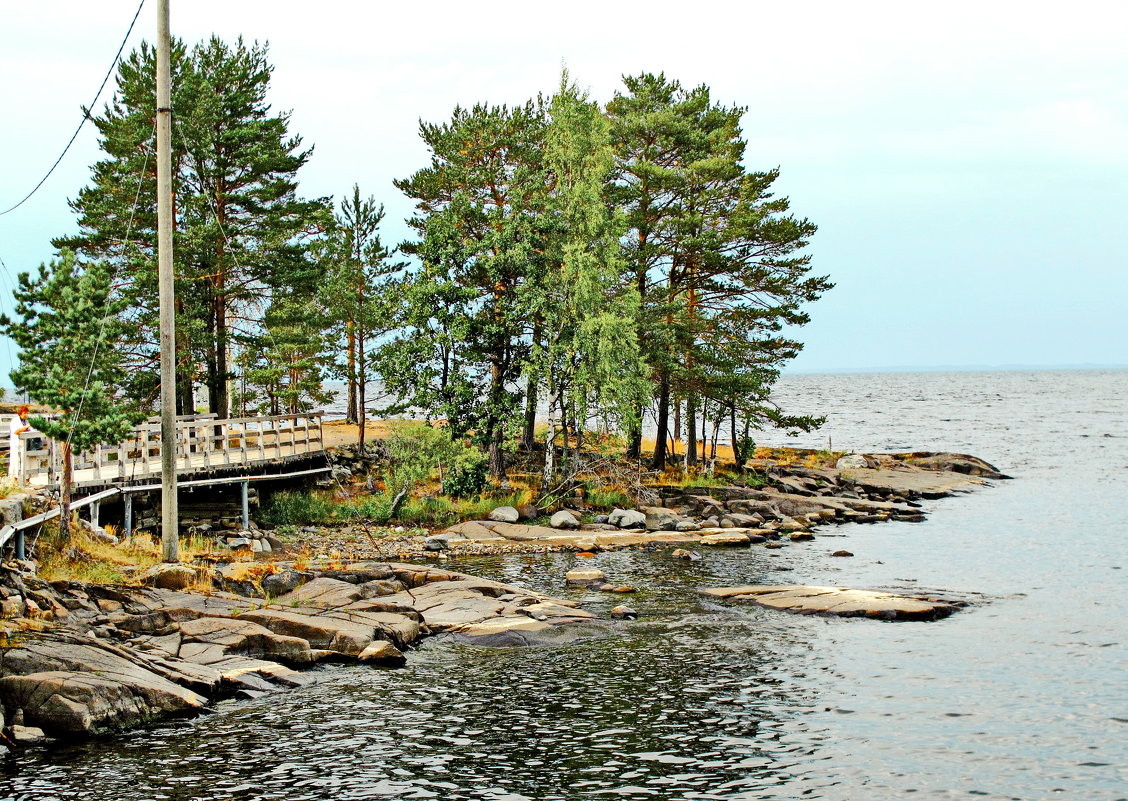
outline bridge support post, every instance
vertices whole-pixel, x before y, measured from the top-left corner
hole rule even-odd
[[[26,560],[26,556],[25,535],[24,530],[21,529],[16,531],[15,536],[15,557],[17,560],[24,561]]]
[[[100,521],[100,501],[96,501],[91,503],[90,516],[90,522],[93,528],[99,527]]]
[[[242,525],[244,530],[249,530],[250,521],[249,514],[249,482],[245,481],[240,483],[241,493]]]
[[[133,534],[133,512],[132,508],[133,502],[133,497],[132,493],[126,493],[123,498],[124,512],[124,530],[126,539],[132,540]]]

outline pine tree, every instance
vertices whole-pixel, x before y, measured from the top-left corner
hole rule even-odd
[[[686,405],[687,467],[698,463],[698,416],[710,398],[717,413],[728,407],[740,409],[752,420],[793,428],[811,427],[818,421],[765,410],[762,400],[782,364],[797,353],[802,343],[779,336],[785,325],[802,325],[808,318],[802,307],[833,286],[825,277],[811,276],[809,255],[798,255],[816,228],[809,221],[788,215],[788,200],[773,198],[770,189],[779,172],[748,173],[743,165],[745,145],[739,126],[745,109],[714,104],[705,85],[688,91],[664,76],[644,75],[626,79],[627,93],[618,94],[607,109],[615,123],[618,169],[613,192],[630,223],[627,241],[629,273],[644,299],[640,328],[647,331],[643,353],[654,377],[657,399],[657,440],[653,465],[665,466],[670,402]]]
[[[98,444],[122,442],[145,412],[123,395],[121,387],[123,357],[119,347],[127,328],[120,316],[127,302],[113,288],[113,268],[105,261],[80,263],[73,252],[65,251],[48,265],[41,265],[36,276],[21,272],[15,294],[17,319],[0,316],[0,329],[20,347],[20,365],[9,374],[14,384],[34,400],[58,411],[58,416],[31,418],[31,425],[63,445],[63,471],[60,512],[64,531],[69,524],[73,450],[84,451]]]
[[[265,45],[227,44],[214,37],[188,50],[178,41],[172,46],[174,128],[173,153],[178,329],[177,334],[181,412],[191,411],[191,382],[197,378],[195,365],[203,364],[211,412],[228,414],[228,382],[233,376],[231,360],[236,332],[244,341],[266,335],[260,326],[263,301],[276,291],[319,284],[318,263],[309,256],[309,241],[328,227],[331,213],[326,199],[304,200],[297,196],[296,174],[312,154],[289,130],[289,113],[273,113],[266,99],[272,70]],[[127,282],[129,313],[138,333],[127,349],[134,374],[154,374],[157,308],[156,259],[153,247],[155,223],[155,163],[149,156],[154,104],[155,50],[144,44],[119,66],[118,91],[101,116],[94,118],[107,157],[94,165],[92,181],[71,204],[78,216],[79,234],[57,239],[56,246],[73,248],[85,257],[111,259]],[[130,219],[133,232],[128,243],[122,242]]]
[[[337,346],[343,343],[344,362],[337,360],[335,372],[346,380],[348,397],[348,420],[358,424],[359,445],[364,446],[367,413],[368,389],[376,374],[375,352],[382,336],[390,332],[397,316],[401,294],[397,276],[407,265],[394,259],[395,252],[384,245],[379,234],[379,227],[384,218],[384,208],[371,197],[362,199],[359,186],[354,185],[352,195],[344,199],[335,220],[336,225],[325,243],[325,257],[331,263],[320,296],[332,325],[331,337]]]
[[[456,108],[449,123],[420,125],[421,135],[431,152],[431,165],[395,185],[416,201],[418,214],[409,221],[420,239],[403,248],[420,259],[421,268],[404,287],[406,329],[389,348],[384,349],[382,374],[387,387],[411,405],[446,417],[456,437],[472,428],[489,452],[490,474],[499,478],[504,472],[504,450],[510,433],[519,425],[520,379],[528,348],[530,317],[521,289],[543,269],[543,244],[539,225],[543,222],[542,147],[545,123],[543,105],[532,101],[516,108],[477,105],[471,109]]]

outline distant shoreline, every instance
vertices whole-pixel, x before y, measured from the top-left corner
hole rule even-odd
[[[1071,365],[946,365],[920,367],[906,366],[802,369],[786,369],[781,372],[781,376],[798,375],[871,374],[902,373],[939,373],[950,372],[955,373],[978,372],[1067,372],[1128,370],[1128,364],[1076,364]]]

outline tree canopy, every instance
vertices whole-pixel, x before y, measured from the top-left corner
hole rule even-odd
[[[393,248],[380,237],[385,208],[355,184],[335,211],[330,198],[302,198],[297,180],[314,152],[268,102],[272,68],[266,45],[213,38],[193,45],[173,42],[175,261],[180,412],[194,411],[194,386],[206,388],[209,410],[219,414],[304,412],[334,401],[330,379],[343,380],[344,415],[363,424],[373,388],[378,385],[387,410],[438,421],[455,441],[468,436],[487,452],[490,474],[504,477],[508,451],[542,448],[545,486],[593,425],[628,435],[627,455],[641,458],[644,429],[655,436],[654,467],[669,462],[671,441],[684,438],[686,465],[699,463],[725,423],[734,443],[765,424],[807,430],[820,421],[780,411],[770,399],[780,368],[803,347],[794,334],[831,281],[813,272],[807,246],[816,228],[773,191],[779,168],[750,168],[743,129],[748,109],[717,102],[708,86],[686,87],[662,74],[631,75],[604,107],[563,76],[555,94],[512,105],[456,106],[449,119],[418,126],[429,161],[394,185],[415,203],[410,240]],[[25,334],[6,322],[24,353],[14,377],[38,399],[66,409],[71,400],[33,376],[43,352],[55,354],[68,335],[43,326],[53,313],[91,337],[76,318],[100,303],[108,321],[101,329],[116,377],[110,388],[97,361],[89,386],[97,388],[110,421],[114,397],[149,410],[156,404],[156,293],[153,49],[145,44],[119,64],[117,93],[95,121],[103,154],[73,202],[79,231],[55,240],[61,258],[17,290]],[[548,422],[544,437],[533,437],[537,419]]]

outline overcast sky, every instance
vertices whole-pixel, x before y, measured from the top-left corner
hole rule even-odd
[[[410,206],[391,184],[427,163],[417,122],[446,120],[455,104],[516,103],[556,87],[562,65],[601,102],[610,98],[624,74],[662,71],[688,85],[707,83],[719,102],[749,107],[744,121],[749,169],[782,168],[778,190],[819,227],[811,249],[817,270],[830,275],[838,286],[811,308],[812,322],[800,335],[808,347],[792,367],[803,370],[947,366],[1128,364],[1128,46],[1128,2],[945,2],[630,3],[426,2],[407,3],[172,0],[172,31],[190,43],[210,35],[270,42],[273,106],[293,110],[292,129],[317,149],[300,176],[303,194],[342,196],[355,182],[388,206],[387,239],[400,241]],[[24,196],[57,157],[94,92],[128,26],[138,0],[0,2],[0,210]],[[10,309],[12,276],[52,257],[49,239],[74,228],[67,202],[85,184],[98,153],[95,128],[88,125],[54,176],[19,210],[0,218],[1,308]],[[156,1],[147,0],[129,47],[154,34]],[[0,343],[4,382],[14,351]]]

